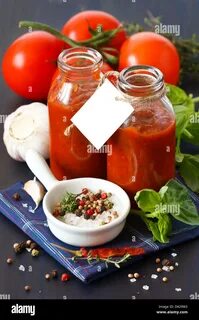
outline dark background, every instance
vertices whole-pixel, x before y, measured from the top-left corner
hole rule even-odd
[[[15,263],[11,266],[6,265],[6,258],[13,255],[12,244],[26,239],[25,235],[3,216],[0,217],[0,294],[10,294],[11,298],[72,299],[78,298],[83,299],[149,299],[153,298],[157,299],[184,298],[189,299],[191,294],[199,294],[199,279],[198,275],[199,265],[199,239],[174,248],[178,255],[175,259],[179,262],[179,268],[174,272],[168,274],[169,282],[164,284],[159,280],[150,279],[151,274],[155,272],[155,256],[149,257],[131,266],[90,284],[86,285],[73,277],[68,283],[62,283],[58,280],[47,282],[44,277],[45,273],[53,269],[64,272],[63,268],[44,252],[39,258],[33,258],[27,253],[16,257]],[[34,20],[49,24],[55,27],[60,28],[70,16],[84,9],[99,9],[109,12],[123,21],[134,21],[142,23],[148,9],[154,14],[162,17],[162,22],[166,24],[179,24],[181,28],[181,37],[189,37],[193,33],[198,33],[199,0],[194,0],[138,0],[134,1],[130,0],[32,0],[0,0],[0,61],[2,60],[3,54],[10,43],[25,31],[17,29],[19,20]],[[1,138],[0,143],[0,188],[4,188],[19,180],[25,181],[33,177],[24,163],[19,163],[11,159],[7,154]],[[0,76],[0,115],[7,115],[26,101],[12,93]],[[146,278],[131,284],[127,276],[129,272],[138,272],[147,276]],[[198,95],[199,91],[192,82],[186,89]],[[170,257],[172,250],[168,250],[158,255],[162,257]],[[24,285],[32,285],[32,291],[27,294],[24,290]],[[20,263],[26,267],[25,273],[18,270]],[[145,292],[142,288],[144,284],[150,285],[150,290]],[[0,137],[3,133],[3,124],[0,123]],[[33,267],[32,273],[27,271],[29,265]],[[174,288],[182,288],[182,292],[176,292]]]

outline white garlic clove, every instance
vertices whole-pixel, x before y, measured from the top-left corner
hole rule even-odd
[[[36,206],[34,209],[35,211],[39,205],[39,204],[43,198],[45,194],[45,189],[43,185],[38,181],[37,181],[35,177],[34,180],[30,180],[25,183],[24,186],[24,190],[30,195],[34,202],[35,202]]]

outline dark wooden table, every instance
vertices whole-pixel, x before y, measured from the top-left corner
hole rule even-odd
[[[6,263],[6,258],[12,254],[12,246],[14,242],[22,241],[27,238],[19,229],[0,214],[0,296],[8,294],[12,298],[71,299],[135,299],[165,299],[184,298],[189,299],[190,295],[199,293],[199,279],[198,275],[199,265],[199,240],[180,245],[175,248],[178,255],[175,260],[179,262],[178,270],[169,274],[170,281],[166,284],[160,281],[151,279],[150,275],[154,272],[154,256],[149,257],[129,267],[116,272],[102,279],[87,285],[74,278],[66,284],[56,281],[47,282],[44,278],[45,273],[53,269],[63,272],[63,268],[44,252],[37,260],[26,254],[18,256],[14,265],[9,267]],[[2,59],[3,53],[9,44],[24,31],[17,28],[18,20],[35,20],[50,24],[58,28],[62,26],[69,17],[83,9],[99,9],[108,11],[122,20],[142,22],[147,10],[152,11],[154,15],[164,16],[163,22],[167,24],[179,24],[181,28],[181,36],[185,37],[190,36],[193,32],[197,33],[199,25],[198,21],[199,1],[189,0],[175,0],[171,2],[167,0],[160,1],[156,0],[65,0],[0,0],[0,59]],[[6,187],[19,180],[25,181],[32,177],[25,164],[14,161],[7,154],[1,138],[0,143],[0,188]],[[1,77],[0,82],[0,116],[8,114],[26,101],[12,93]],[[146,274],[146,279],[130,284],[127,274],[132,271]],[[170,257],[171,249],[159,254],[160,257]],[[32,291],[27,293],[23,290],[26,284],[32,285]],[[142,288],[143,283],[149,285],[151,290],[145,292]],[[27,268],[25,272],[19,271],[18,267],[22,264]],[[187,89],[199,94],[192,84]],[[0,123],[0,134],[2,138],[3,123]],[[182,292],[176,292],[174,288],[182,288]],[[32,266],[32,272],[28,271],[28,266]]]

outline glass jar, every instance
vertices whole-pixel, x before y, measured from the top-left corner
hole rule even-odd
[[[134,108],[134,112],[114,134],[110,139],[109,142],[112,153],[107,156],[107,179],[119,185],[128,192],[130,196],[134,196],[136,192],[144,188],[150,188],[158,190],[170,179],[175,176],[175,115],[171,104],[167,97],[162,73],[158,69],[148,66],[133,66],[122,71],[119,75],[117,81],[117,87],[123,94],[125,99],[131,102]]]
[[[48,102],[50,126],[50,164],[52,172],[58,180],[80,177],[93,177],[106,178],[106,154],[90,152],[90,143],[72,123],[71,119],[73,116],[91,96],[99,85],[102,62],[102,57],[100,53],[94,49],[81,47],[65,50],[58,56],[58,67],[59,71],[51,86],[48,97]]]

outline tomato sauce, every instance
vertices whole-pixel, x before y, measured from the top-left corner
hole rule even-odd
[[[122,187],[132,196],[134,196],[136,192],[144,188],[150,188],[158,191],[167,181],[175,176],[175,118],[171,110],[164,107],[160,100],[157,100],[150,104],[140,105],[136,107],[134,112],[127,124],[122,127],[113,135],[109,141],[112,147],[112,155],[108,156],[107,165],[108,179],[118,184]]]
[[[67,63],[67,71],[60,71],[57,75],[53,82],[49,93],[48,102],[50,125],[50,164],[52,172],[58,180],[80,177],[93,177],[106,178],[106,155],[98,153],[90,153],[89,150],[90,143],[72,123],[71,119],[75,113],[79,110],[95,91],[100,81],[100,68],[96,67],[93,71],[91,57],[84,58],[80,58],[81,54],[85,55],[85,49],[78,48],[80,49],[68,49],[72,51],[78,50],[78,52],[82,50],[77,58],[76,57],[68,58]]]

